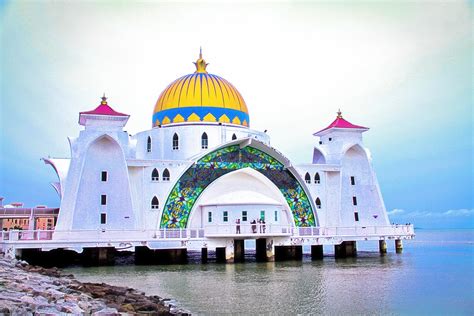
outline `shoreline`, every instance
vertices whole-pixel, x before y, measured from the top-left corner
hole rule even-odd
[[[0,254],[0,314],[14,315],[37,314],[60,314],[64,313],[102,315],[135,315],[139,314],[156,315],[192,315],[187,311],[179,309],[170,303],[170,299],[162,298],[156,295],[148,296],[143,292],[129,287],[115,286],[102,283],[79,282],[72,274],[63,273],[59,268],[47,268],[31,265],[24,261],[6,258]]]

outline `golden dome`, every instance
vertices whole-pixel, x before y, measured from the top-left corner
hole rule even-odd
[[[193,74],[189,74],[179,78],[170,84],[160,95],[154,109],[153,118],[153,126],[165,125],[173,123],[194,122],[216,122],[248,126],[249,122],[248,110],[244,100],[236,88],[229,82],[223,78],[213,74],[209,74],[206,69],[207,65],[200,52],[199,59],[195,62],[196,70]]]

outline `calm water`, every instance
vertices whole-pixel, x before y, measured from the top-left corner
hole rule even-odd
[[[198,314],[277,314],[281,315],[300,314],[426,314],[474,315],[474,230],[433,231],[419,229],[416,240],[404,242],[404,254],[395,254],[393,242],[388,242],[389,252],[384,258],[377,255],[378,245],[372,242],[358,243],[358,257],[336,261],[332,256],[332,248],[325,248],[326,256],[323,261],[312,262],[307,255],[302,262],[293,262],[226,264],[201,264],[196,262],[185,265],[157,266],[122,266],[91,268],[68,268],[81,281],[100,282],[137,288],[147,293],[175,299],[177,305]]]

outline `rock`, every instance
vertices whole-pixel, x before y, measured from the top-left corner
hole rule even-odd
[[[109,308],[107,307],[99,311],[92,314],[94,316],[117,316],[121,314],[119,313],[118,313],[117,309],[113,308]]]
[[[119,312],[129,312],[133,313],[135,312],[135,308],[130,304],[125,304],[120,307]]]

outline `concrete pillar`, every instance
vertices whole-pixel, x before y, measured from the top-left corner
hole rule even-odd
[[[208,249],[206,248],[201,248],[201,262],[203,263],[207,263],[208,261]]]
[[[323,245],[311,245],[311,259],[314,260],[319,260],[323,259]]]
[[[235,256],[234,247],[234,240],[230,239],[226,241],[225,254],[225,262],[228,263],[234,263],[234,254]]]
[[[245,251],[244,240],[234,240],[234,262],[244,262],[245,260]]]
[[[225,263],[226,261],[226,247],[217,247],[215,252],[216,254],[216,262],[221,263]]]
[[[387,252],[387,245],[385,240],[379,240],[379,250],[380,254],[386,254]]]
[[[256,239],[256,260],[259,262],[270,262],[275,261],[275,251],[274,242],[272,238],[267,239],[263,238],[258,238],[260,239]]]
[[[402,253],[403,249],[403,245],[402,240],[398,239],[394,241],[396,242],[395,243],[396,253]]]
[[[294,260],[301,260],[303,254],[301,245],[296,245],[294,246],[275,246],[275,261]]]
[[[152,250],[145,246],[135,247],[135,263],[139,265],[142,264],[182,264],[187,262],[187,249],[162,249]]]
[[[355,257],[357,256],[357,251],[356,242],[354,241],[344,241],[339,245],[335,245],[335,256],[336,258]]]
[[[114,265],[115,261],[115,247],[96,247],[94,248],[84,248],[82,255],[82,260],[84,265],[89,266],[97,266],[110,265]]]

